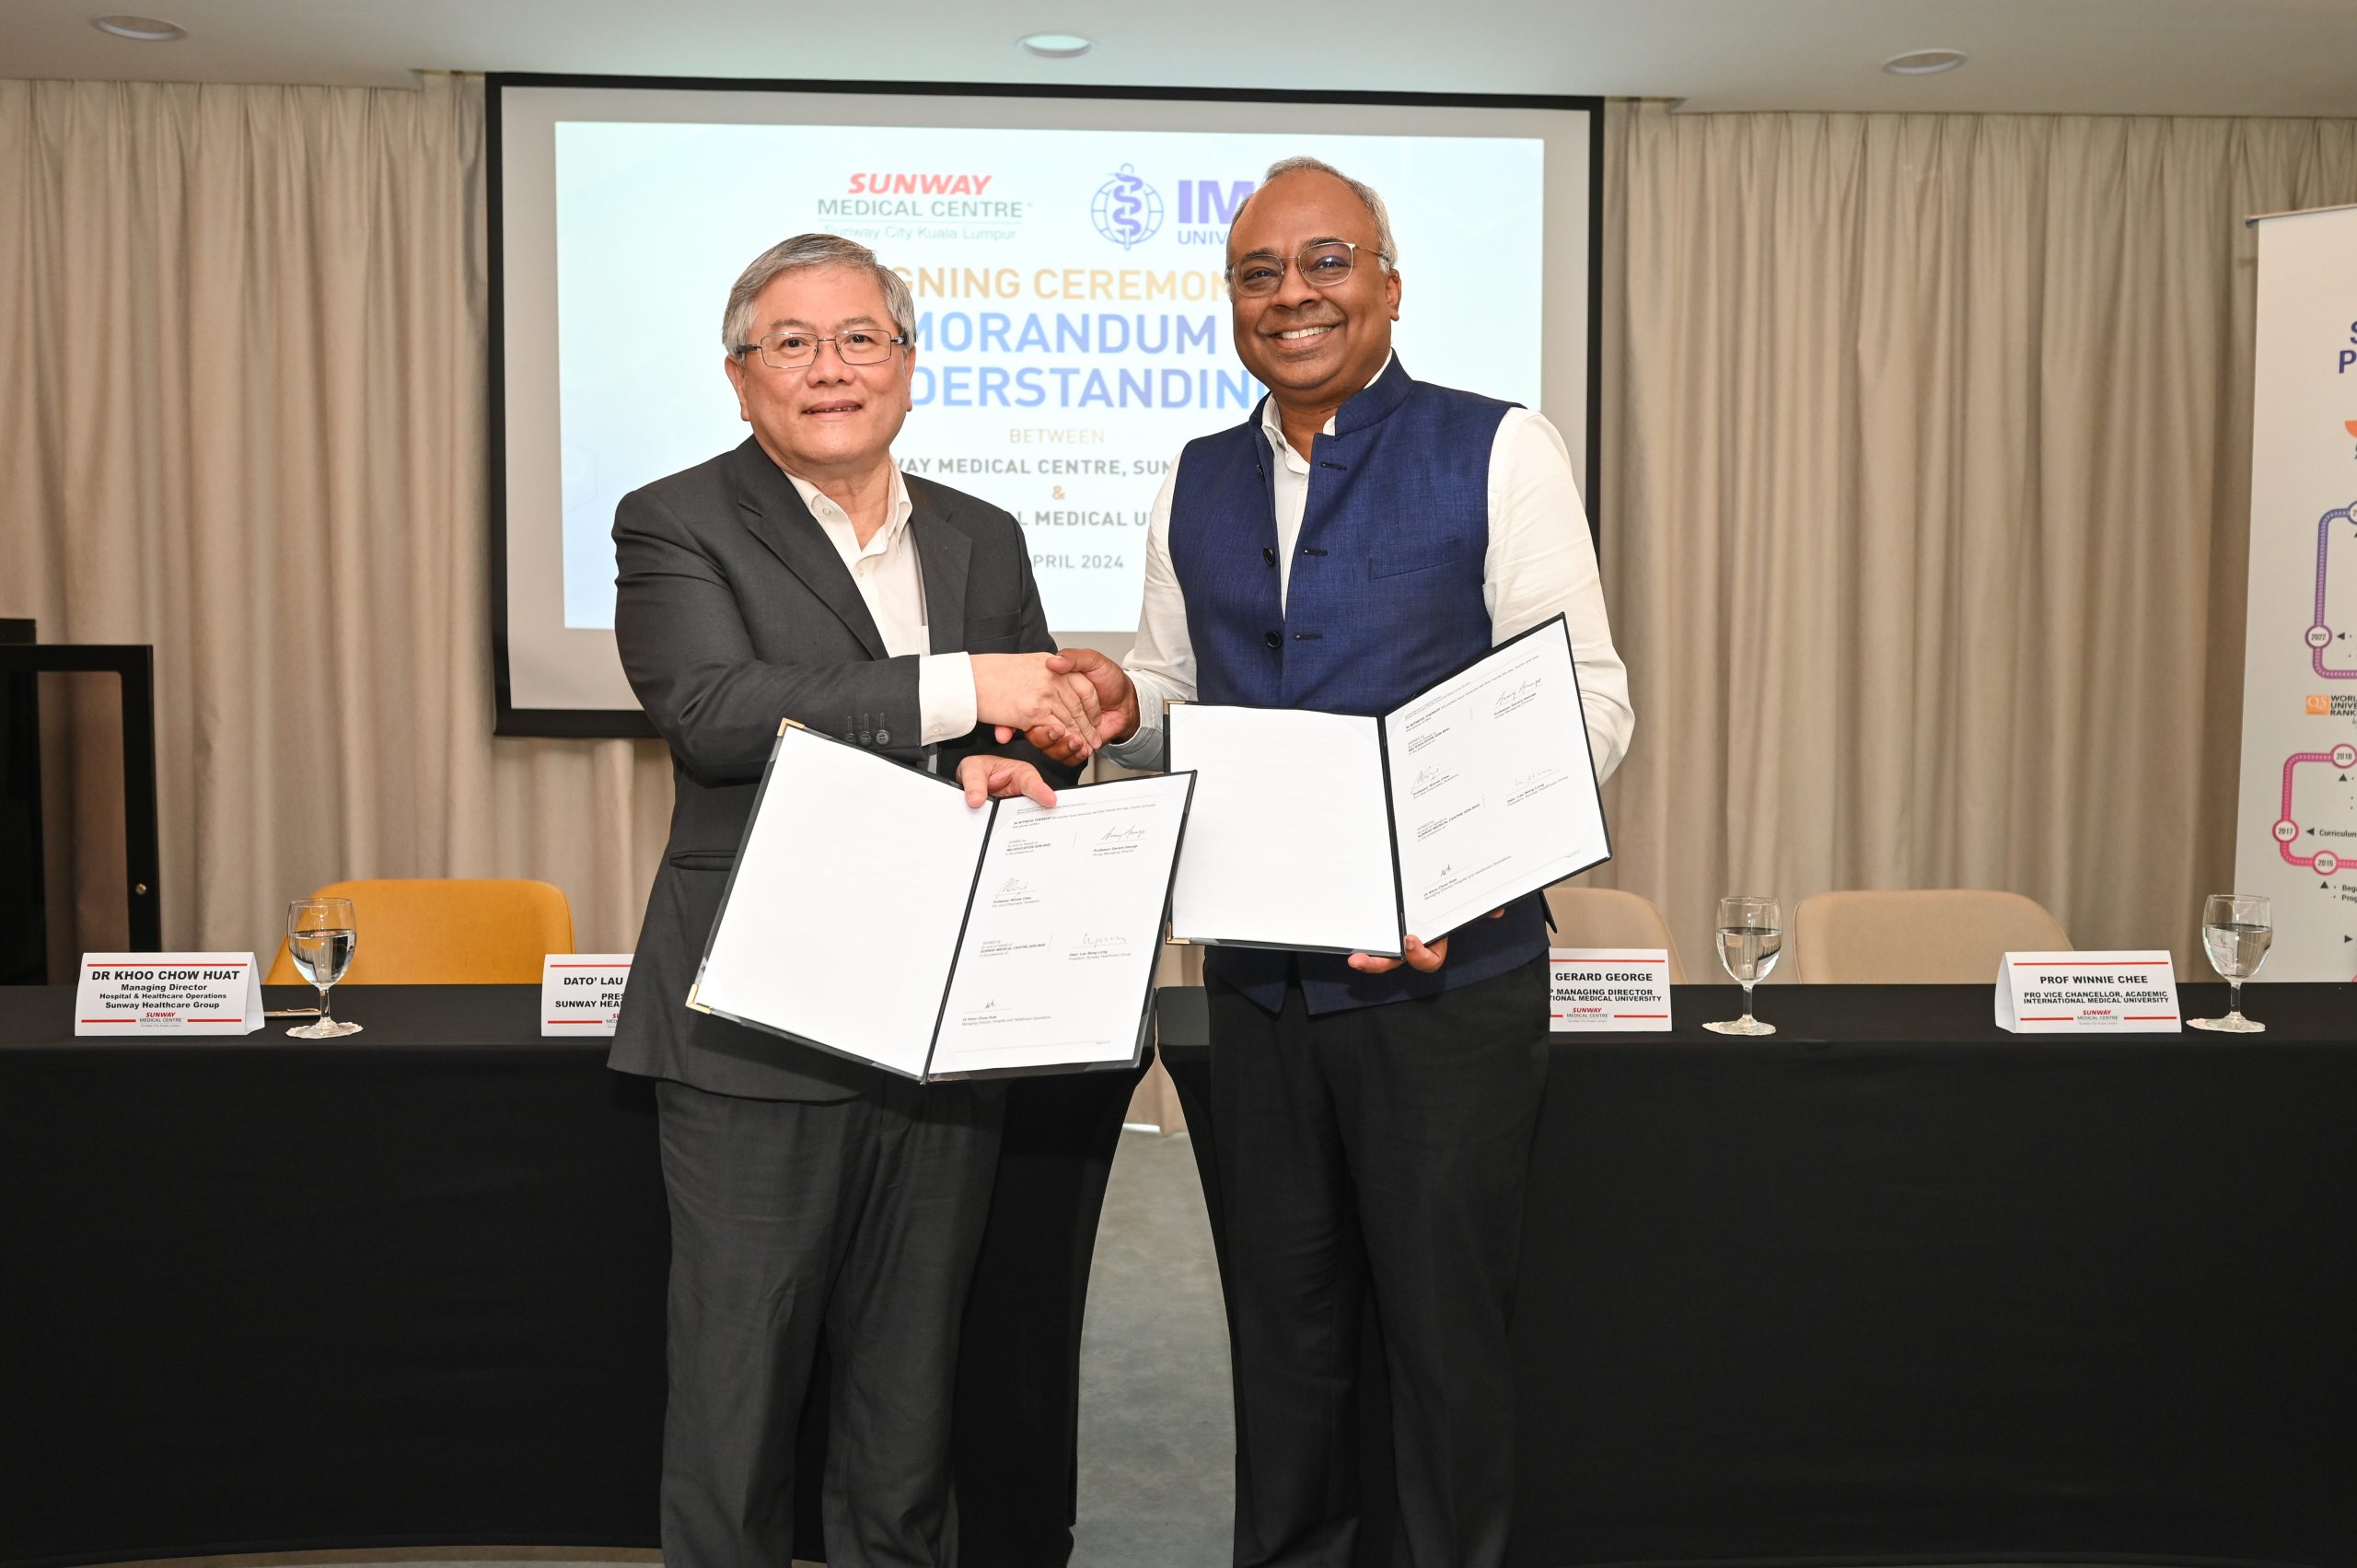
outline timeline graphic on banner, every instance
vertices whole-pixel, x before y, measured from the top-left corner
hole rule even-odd
[[[2236,890],[2272,897],[2275,934],[2266,974],[2286,980],[2340,980],[2357,976],[2357,208],[2340,208],[2260,219],[2248,596]]]
[[[1147,514],[1170,461],[1186,440],[1242,420],[1263,391],[1235,357],[1222,273],[1227,225],[1271,160],[1300,153],[1326,157],[1382,191],[1392,210],[1407,296],[1398,350],[1420,377],[1537,406],[1540,403],[1544,143],[1532,137],[1342,135],[559,121],[554,129],[564,626],[612,625],[611,518],[623,493],[735,445],[746,434],[720,370],[720,302],[743,264],[780,238],[814,229],[861,240],[909,280],[915,297],[913,410],[894,451],[905,470],[970,491],[1015,513],[1024,526],[1051,624],[1063,631],[1122,630],[1135,624]]]

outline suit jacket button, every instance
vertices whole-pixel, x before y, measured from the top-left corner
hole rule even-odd
[[[889,747],[891,739],[890,732],[887,729],[878,728],[875,733],[875,744],[879,747]]]
[[[1272,650],[1281,648],[1283,642],[1281,632],[1271,630],[1266,633],[1264,638],[1265,645]]]
[[[1276,552],[1273,547],[1264,546],[1261,552],[1265,563],[1271,566],[1276,565]]]

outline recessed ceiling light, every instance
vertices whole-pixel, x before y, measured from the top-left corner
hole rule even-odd
[[[1881,68],[1891,74],[1904,75],[1923,75],[1942,73],[1957,68],[1967,62],[1968,56],[1960,51],[1945,48],[1936,48],[1902,52],[1885,61]]]
[[[93,18],[92,25],[103,32],[131,41],[157,42],[180,41],[187,36],[186,29],[169,21],[150,17],[128,15],[110,15]]]
[[[1026,36],[1016,41],[1019,48],[1036,56],[1051,59],[1068,59],[1086,55],[1093,50],[1093,41],[1081,35],[1061,32],[1040,32]]]

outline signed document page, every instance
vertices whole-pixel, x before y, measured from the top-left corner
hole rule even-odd
[[[1178,772],[1062,790],[1052,809],[1021,797],[1001,802],[982,859],[929,1072],[931,1077],[1130,1062],[1136,1056],[1192,778]]]
[[[1391,855],[1377,722],[1371,717],[1182,703],[1168,708],[1169,764],[1196,772],[1198,783],[1172,901],[1172,934],[1189,941],[1397,956],[1401,952],[1398,885]]]
[[[1560,618],[1514,640],[1386,717],[1385,729],[1406,930],[1429,943],[1521,896],[1607,859],[1609,852],[1567,630]]]
[[[805,730],[789,728],[779,741],[697,984],[696,1003],[734,1019],[778,1030],[914,1077],[923,1073],[970,889],[990,821],[990,810],[970,808],[956,786]]]

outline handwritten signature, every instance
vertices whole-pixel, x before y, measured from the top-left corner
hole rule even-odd
[[[1538,691],[1544,683],[1539,678],[1530,678],[1514,688],[1502,690],[1498,692],[1492,713],[1502,713]]]

